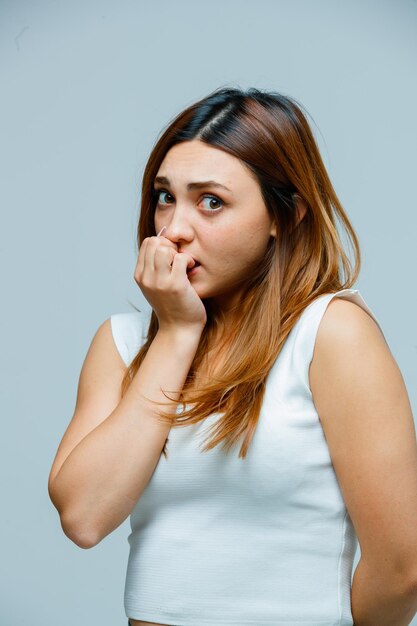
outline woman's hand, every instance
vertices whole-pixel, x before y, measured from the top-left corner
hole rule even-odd
[[[160,329],[172,329],[197,327],[201,330],[205,325],[207,321],[205,306],[188,279],[187,272],[188,267],[193,267],[195,262],[190,254],[177,252],[177,245],[165,237],[161,236],[152,236],[144,239],[140,248],[134,275],[135,280],[145,297],[157,315]]]

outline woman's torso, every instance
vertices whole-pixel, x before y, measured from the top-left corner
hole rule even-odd
[[[237,454],[228,455],[218,446],[202,454],[202,445],[207,442],[208,428],[216,425],[218,413],[200,423],[170,431],[169,456],[160,458],[151,479],[130,517],[131,532],[128,538],[130,547],[124,599],[126,614],[139,617],[130,626],[149,626],[204,623],[197,616],[210,615],[211,621],[223,624],[242,622],[260,624],[304,621],[307,626],[329,626],[337,621],[344,626],[351,626],[353,622],[350,607],[350,582],[357,539],[340,490],[322,428],[313,400],[308,379],[318,326],[329,301],[334,297],[346,296],[372,314],[357,290],[347,289],[320,297],[309,306],[292,330],[269,374],[257,427],[244,464]],[[121,314],[111,317],[116,343],[127,366],[145,338],[146,319],[142,327],[137,315]],[[221,366],[221,360],[214,366],[213,350],[198,367],[197,388]],[[287,571],[297,571],[297,578],[285,576]]]

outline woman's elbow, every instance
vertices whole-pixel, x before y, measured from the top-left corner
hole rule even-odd
[[[60,518],[61,526],[64,533],[69,539],[79,547],[85,549],[91,548],[97,545],[100,541],[96,533],[84,528],[81,524],[76,522],[64,514],[60,514]]]

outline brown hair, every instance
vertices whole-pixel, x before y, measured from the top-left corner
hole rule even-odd
[[[197,139],[237,157],[251,170],[259,183],[264,202],[277,227],[277,236],[271,238],[262,266],[253,268],[253,275],[247,278],[222,372],[202,388],[186,390],[205,354],[222,316],[210,299],[204,300],[208,317],[195,357],[182,390],[178,390],[183,412],[158,413],[161,419],[179,427],[200,422],[215,412],[224,412],[212,427],[213,434],[202,451],[209,451],[223,440],[223,448],[229,450],[242,435],[243,441],[238,457],[245,458],[259,418],[267,377],[289,333],[307,305],[322,294],[352,287],[359,273],[361,260],[358,239],[333,188],[302,107],[294,98],[277,93],[251,88],[245,91],[223,86],[179,113],[163,132],[152,150],[143,175],[141,205],[137,241],[139,248],[145,238],[156,235],[154,224],[155,199],[153,181],[168,150],[180,142]],[[122,381],[123,395],[143,360],[158,330],[158,318],[152,310],[146,342],[132,361]],[[344,250],[336,223],[337,218],[345,230],[354,249],[355,263],[353,268]],[[301,196],[307,206],[305,215],[298,224],[295,201],[296,195]],[[195,404],[186,411],[185,404]]]

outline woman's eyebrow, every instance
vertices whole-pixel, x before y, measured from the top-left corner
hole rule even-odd
[[[232,193],[231,190],[222,184],[213,180],[209,180],[207,181],[191,182],[187,184],[187,190],[191,190],[198,189],[205,187],[217,187],[222,188]],[[155,178],[154,182],[158,182],[163,184],[170,185],[168,178],[164,176],[159,176]]]

